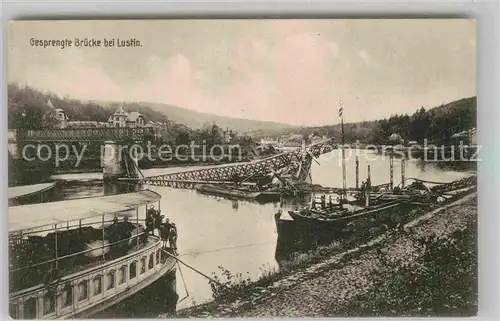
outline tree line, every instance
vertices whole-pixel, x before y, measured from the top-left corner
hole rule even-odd
[[[56,109],[62,109],[71,121],[86,121],[107,122],[109,116],[113,114],[118,107],[120,103],[110,103],[105,106],[95,102],[86,102],[66,97],[62,98],[50,92],[43,92],[28,86],[22,87],[15,83],[8,85],[8,127],[11,129],[45,129],[57,127],[59,124],[54,109],[47,105],[49,99]],[[148,120],[165,123],[169,122],[168,117],[161,113],[136,103],[123,104],[124,111],[138,111]]]
[[[442,144],[447,144],[451,143],[453,134],[468,130],[476,127],[477,117],[476,97],[472,97],[463,99],[425,111],[423,106],[411,115],[393,115],[389,118],[378,121],[378,125],[374,134],[374,143],[381,143],[394,133],[399,135],[407,141],[412,140],[422,144],[426,138],[429,143]]]
[[[185,125],[172,121],[164,114],[140,103],[134,102],[125,103],[111,102],[86,102],[65,97],[62,98],[55,94],[38,90],[27,86],[22,87],[14,83],[8,85],[8,129],[44,129],[57,128],[60,124],[54,108],[62,109],[71,121],[86,121],[107,122],[109,118],[116,110],[121,105],[125,111],[136,111],[142,114],[146,121],[152,121],[158,123],[166,124],[160,132],[159,142],[175,145],[183,144],[188,145],[192,141],[209,146],[224,144],[226,138],[223,134],[223,129],[214,123],[206,123],[201,128],[193,129]],[[239,135],[235,132],[230,132],[231,144],[241,144],[249,145],[254,142],[250,136]],[[47,106],[49,99],[54,107]]]
[[[176,123],[168,119],[166,115],[140,103],[111,103],[85,102],[67,97],[62,98],[52,93],[43,92],[27,86],[21,87],[17,84],[8,84],[8,125],[10,129],[38,129],[53,128],[58,126],[58,121],[54,110],[46,105],[49,98],[55,108],[60,108],[68,115],[70,120],[106,122],[120,104],[127,111],[136,111],[141,113],[147,121],[166,123],[166,127],[162,132],[161,140],[173,144],[188,144],[192,141],[204,143],[209,146],[224,143],[223,130],[214,123],[206,123],[201,128],[193,129],[183,124]],[[470,97],[426,110],[423,106],[410,115],[406,114],[396,114],[382,120],[353,123],[345,123],[344,128],[345,143],[352,143],[359,141],[364,143],[385,144],[391,134],[398,134],[406,141],[416,141],[421,144],[424,139],[436,144],[446,144],[450,142],[453,134],[461,131],[468,130],[476,126],[476,97]],[[301,134],[307,142],[309,135],[333,137],[340,142],[341,128],[339,124],[334,125],[289,129],[288,133]],[[234,132],[230,134],[232,144],[253,145],[254,139],[267,136],[265,132],[259,131],[258,135],[239,135]],[[272,133],[271,137],[279,138],[280,134]]]
[[[456,133],[476,127],[477,118],[476,97],[470,97],[432,108],[428,110],[422,107],[415,111],[412,115],[404,114],[396,114],[392,115],[388,118],[375,121],[369,121],[354,123],[344,123],[344,138],[346,143],[354,143],[357,141],[370,144],[387,144],[389,138],[392,134],[396,134],[406,141],[415,141],[422,144],[425,138],[429,143],[440,144],[447,144],[451,142],[451,136]],[[309,135],[333,137],[336,141],[340,142],[341,134],[341,125],[334,125],[311,127],[302,127],[293,132],[302,135],[306,140]],[[275,134],[275,138],[280,137]]]

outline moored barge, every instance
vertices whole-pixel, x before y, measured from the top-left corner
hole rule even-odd
[[[262,190],[257,190],[247,187],[243,187],[221,186],[213,184],[201,184],[196,186],[196,190],[201,193],[221,196],[229,198],[239,199],[254,200],[260,202],[264,202],[279,201],[281,195],[280,191],[274,189]]]

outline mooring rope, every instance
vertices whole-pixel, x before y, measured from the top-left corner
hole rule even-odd
[[[227,247],[210,250],[199,252],[193,252],[183,253],[178,255],[179,257],[183,256],[192,255],[197,255],[201,254],[210,253],[228,250],[250,247],[255,246],[272,243],[275,243],[275,241],[263,241],[265,242],[260,242],[242,245],[237,246]]]
[[[212,278],[200,271],[188,264],[183,261],[177,256],[174,255],[163,249],[163,252],[175,259],[190,269],[203,276],[204,277],[220,286],[228,288],[227,287],[227,286],[216,280]]]
[[[188,293],[187,285],[184,278],[179,261],[177,261],[177,263],[181,277],[181,278],[183,282],[184,288],[186,293],[185,297],[184,297],[178,301],[178,303],[182,302],[184,300],[189,297],[189,291]]]

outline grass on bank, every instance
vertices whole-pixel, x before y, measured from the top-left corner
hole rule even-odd
[[[446,315],[446,310],[424,306],[438,302],[438,306],[444,307],[449,306],[450,311],[464,310],[458,315],[471,315],[477,307],[477,284],[475,268],[472,264],[475,260],[475,253],[471,247],[475,247],[475,231],[470,231],[470,235],[454,234],[448,240],[432,239],[423,239],[419,241],[423,244],[429,243],[425,257],[430,266],[425,272],[401,269],[396,277],[382,274],[373,276],[377,283],[370,297],[362,298],[355,298],[349,306],[335,314],[350,316],[396,316],[409,315],[413,316],[426,315]],[[198,311],[210,312],[216,310],[219,304],[228,303],[247,298],[253,293],[266,287],[298,270],[304,269],[342,252],[359,245],[386,232],[390,228],[386,225],[373,226],[371,220],[359,221],[353,228],[357,231],[341,241],[336,241],[326,246],[320,246],[305,252],[293,253],[288,260],[280,263],[280,269],[268,268],[261,268],[261,276],[256,280],[252,280],[249,274],[233,274],[228,270],[219,265],[220,275],[213,273],[213,277],[218,283],[209,281],[212,291],[213,301],[197,307],[190,308],[186,316],[194,314]],[[391,227],[400,227],[404,224],[411,221],[437,207],[437,205],[412,210],[398,218],[390,217]],[[452,290],[448,290],[449,297],[454,298],[458,301],[445,303],[435,298],[436,294],[429,289],[441,286],[458,290],[463,294],[454,295]],[[412,307],[412,303],[397,302],[398,295],[406,285],[411,289],[404,301],[413,302],[412,296],[430,293],[414,302],[419,302],[420,307]],[[438,206],[442,206],[461,198],[467,193],[456,195]],[[385,301],[384,297],[390,298],[392,294],[396,301],[384,308]],[[344,266],[345,262],[361,253],[355,253],[346,257],[338,263]],[[445,277],[449,280],[455,279],[457,284],[441,283],[440,278]],[[465,255],[461,263],[453,264],[460,255]],[[380,288],[387,287],[388,295],[376,290]],[[414,290],[427,281],[431,282],[419,290]],[[453,257],[453,260],[443,265],[447,257]],[[453,266],[460,266],[453,277]],[[467,283],[460,283],[462,278],[467,278]],[[456,237],[462,241],[453,241]],[[393,281],[397,283],[391,284],[387,283]],[[366,301],[373,301],[369,305]],[[437,311],[441,314],[432,314]],[[392,230],[397,232],[397,228]]]
[[[349,303],[340,308],[331,307],[335,310],[334,314],[339,316],[370,317],[444,317],[448,316],[461,317],[477,315],[478,303],[477,266],[477,236],[476,221],[469,223],[466,229],[456,231],[450,235],[440,238],[435,236],[416,240],[425,251],[418,267],[400,265],[392,267],[384,253],[378,252],[379,260],[387,263],[387,269],[381,269],[373,272],[371,277],[375,284],[368,293],[360,295],[350,300]]]

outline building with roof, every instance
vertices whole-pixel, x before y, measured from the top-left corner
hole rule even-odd
[[[404,139],[401,137],[402,136],[396,133],[392,133],[388,138],[388,143],[391,145],[395,145],[404,144]]]
[[[460,142],[465,145],[472,146],[477,145],[477,135],[476,128],[471,128],[471,129],[457,133],[453,134],[451,137],[453,144],[460,144]]]
[[[69,118],[65,111],[61,109],[57,108],[55,108],[53,104],[50,99],[49,99],[47,103],[47,106],[53,110],[55,111],[56,118],[58,119],[60,123],[59,125],[61,128],[65,128],[67,127]]]
[[[112,127],[130,127],[128,128],[145,127],[145,120],[143,116],[138,112],[128,112],[124,111],[121,105],[115,112],[114,114],[110,116],[108,120],[108,124]]]
[[[234,134],[233,131],[227,128],[225,129],[227,130],[222,130],[221,134],[223,142],[224,143],[229,145],[235,136],[235,132]]]

